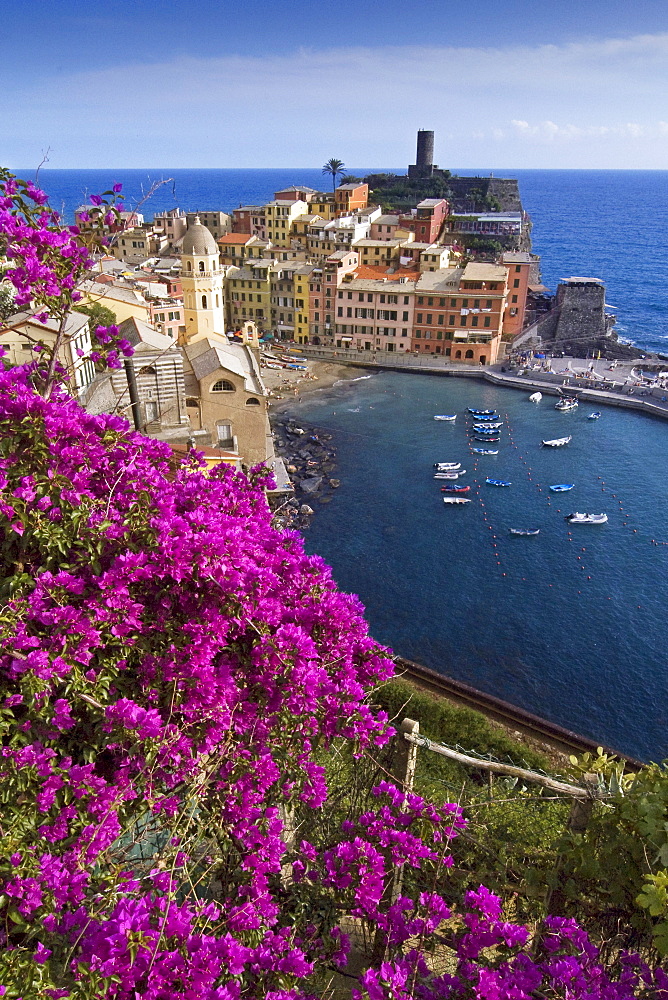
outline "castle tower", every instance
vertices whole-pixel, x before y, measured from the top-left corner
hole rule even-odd
[[[421,178],[430,177],[437,168],[433,162],[434,148],[434,131],[421,129],[417,133],[417,146],[416,163],[408,167],[408,176],[412,178]]]
[[[221,268],[218,247],[213,237],[197,216],[183,237],[181,261],[181,278],[184,302],[185,330],[182,342],[187,343],[198,335],[225,334],[224,283],[224,270]]]

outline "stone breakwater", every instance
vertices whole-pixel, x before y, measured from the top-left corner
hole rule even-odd
[[[274,414],[271,419],[276,453],[282,458],[295,491],[295,496],[286,501],[282,507],[279,516],[284,525],[303,529],[307,527],[314,512],[314,503],[325,504],[332,500],[332,491],[339,487],[341,481],[332,475],[336,470],[336,455],[332,443],[332,435],[319,429],[306,426],[295,417],[284,414]]]

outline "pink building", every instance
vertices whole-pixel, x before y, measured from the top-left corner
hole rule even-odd
[[[400,220],[398,215],[382,215],[371,223],[369,238],[376,241],[388,241],[394,239],[396,232],[400,227]]]
[[[185,323],[183,302],[174,300],[165,300],[161,302],[149,302],[149,317],[150,323],[161,334],[170,337],[174,342],[178,342],[180,332],[185,333]]]
[[[411,335],[413,322],[416,279],[415,271],[404,272],[398,271],[389,276],[384,268],[361,266],[352,274],[346,275],[337,291],[336,308],[335,346],[345,348],[355,348],[361,351],[409,352],[411,345]]]

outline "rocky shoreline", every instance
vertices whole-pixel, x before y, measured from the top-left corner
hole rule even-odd
[[[295,490],[295,496],[286,501],[277,513],[277,517],[282,527],[291,527],[303,530],[307,528],[315,511],[314,503],[326,504],[332,501],[332,492],[340,486],[340,480],[333,475],[336,470],[336,455],[331,434],[313,427],[306,426],[295,417],[284,413],[276,413],[271,416],[272,429],[276,454],[282,458]]]

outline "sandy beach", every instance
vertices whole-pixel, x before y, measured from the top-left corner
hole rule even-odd
[[[294,360],[307,368],[306,372],[283,369],[279,370],[261,367],[261,376],[270,396],[269,402],[270,412],[275,413],[292,406],[302,396],[327,389],[338,381],[358,378],[361,370],[355,366],[338,364],[333,362],[319,361],[304,358]]]

